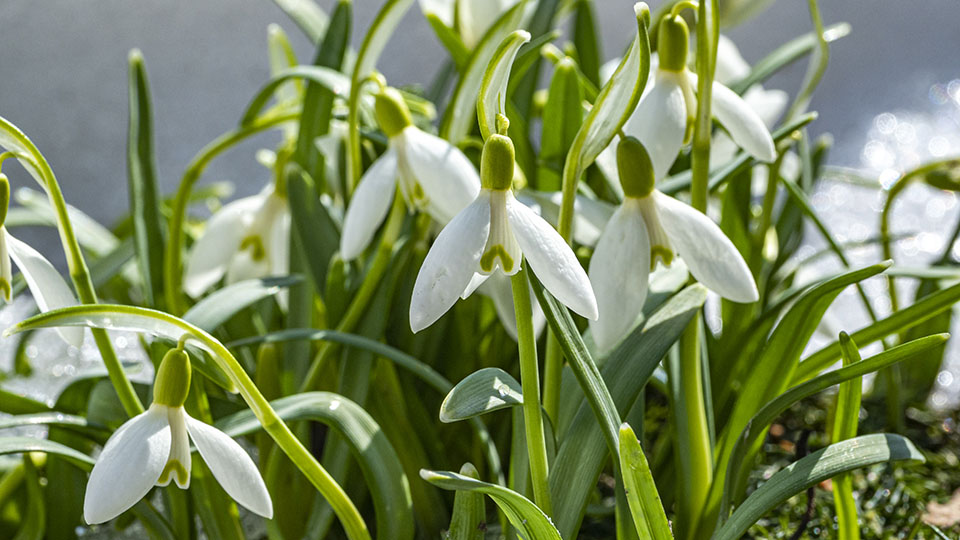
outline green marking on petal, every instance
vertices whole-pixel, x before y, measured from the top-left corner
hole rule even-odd
[[[242,250],[251,249],[251,256],[253,260],[258,261],[262,260],[266,254],[262,239],[259,235],[250,235],[243,239],[240,248]]]
[[[12,293],[12,289],[10,283],[4,278],[0,278],[0,294],[2,294],[4,300],[8,303],[11,299]]]
[[[651,247],[651,257],[650,270],[654,269],[658,258],[662,261],[665,266],[669,266],[672,262],[674,257],[674,252],[670,249],[660,245],[655,245]]]
[[[157,483],[159,485],[167,485],[171,480],[171,475],[176,474],[176,483],[179,485],[185,485],[189,479],[189,474],[186,469],[186,468],[179,460],[171,459],[166,464]]]
[[[481,269],[485,272],[492,272],[494,268],[496,259],[499,257],[501,269],[506,273],[512,272],[514,265],[514,261],[505,248],[499,243],[488,248],[482,257],[480,263]]]

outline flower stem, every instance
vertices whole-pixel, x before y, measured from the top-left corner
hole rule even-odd
[[[559,397],[562,378],[563,358],[562,351],[555,337],[552,332],[548,334],[545,353],[543,405],[545,411],[548,417],[556,424],[558,418],[559,404]]]
[[[535,501],[538,506],[548,515],[552,514],[552,509],[548,479],[548,466],[540,400],[539,370],[532,316],[532,309],[526,270],[522,270],[511,277],[517,327],[522,392],[524,397],[523,404],[524,421],[529,463]]]
[[[350,333],[359,322],[389,266],[394,245],[400,234],[406,214],[406,209],[404,200],[398,189],[395,196],[392,208],[388,217],[380,243],[369,270],[346,312],[336,327],[336,331]],[[336,344],[331,341],[323,341],[320,346],[314,360],[300,389],[301,392],[308,391],[318,385],[325,364],[336,349]]]
[[[184,226],[192,187],[200,178],[205,168],[215,157],[248,137],[269,129],[278,127],[287,122],[298,120],[300,112],[291,113],[261,118],[222,135],[203,148],[193,159],[185,171],[173,202],[170,224],[170,236],[166,246],[164,261],[164,290],[167,310],[176,315],[186,312],[186,307],[182,292],[182,255],[184,244]]]

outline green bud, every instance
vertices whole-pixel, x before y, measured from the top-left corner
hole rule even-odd
[[[382,130],[389,138],[397,135],[413,123],[411,113],[400,92],[394,88],[386,87],[375,96],[375,109],[377,120]]]
[[[503,191],[511,188],[514,175],[515,149],[511,139],[504,135],[494,134],[485,142],[481,158],[481,166],[480,171],[482,188],[492,190]]]
[[[658,40],[659,68],[676,72],[683,71],[686,67],[689,43],[689,31],[685,21],[678,15],[668,16],[661,19]]]
[[[0,172],[0,227],[4,225],[10,199],[10,187],[8,179],[6,175]]]
[[[617,149],[617,158],[618,170],[622,187],[625,195],[634,198],[642,198],[648,196],[653,191],[655,183],[655,176],[652,161],[647,151],[640,141],[634,137],[626,137],[621,140]]]
[[[188,355],[183,349],[178,347],[167,352],[161,362],[156,374],[153,391],[154,395],[154,403],[171,407],[179,407],[184,405],[189,392],[191,377],[191,363]]]

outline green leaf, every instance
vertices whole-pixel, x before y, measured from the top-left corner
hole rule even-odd
[[[26,454],[22,460],[25,473],[24,478],[27,494],[27,513],[23,518],[21,526],[13,540],[40,540],[44,538],[45,531],[46,507],[37,471],[30,457]]]
[[[665,354],[681,334],[695,314],[701,309],[706,298],[706,289],[695,283],[670,298],[639,327],[620,343],[604,362],[601,373],[620,414],[625,414],[633,404]],[[601,427],[589,404],[581,403],[570,426],[566,431],[550,470],[550,481],[554,512],[558,529],[564,538],[575,538],[587,504],[587,500],[610,454]]]
[[[41,452],[62,457],[84,470],[90,470],[95,462],[90,456],[62,444],[45,439],[33,437],[0,437],[0,455],[33,452]]]
[[[667,540],[674,538],[666,515],[655,483],[643,450],[633,430],[628,424],[624,423],[620,428],[619,436],[620,446],[619,460],[626,495],[635,525],[640,539]]]
[[[530,41],[530,33],[524,30],[516,30],[503,39],[487,65],[482,77],[477,103],[477,113],[481,135],[484,140],[497,133],[497,114],[507,115],[507,88],[513,63],[521,46]]]
[[[247,280],[231,284],[218,290],[204,298],[188,310],[181,318],[208,332],[212,332],[242,310],[255,303],[278,294],[282,289],[287,288],[302,281],[300,275]]]
[[[485,523],[486,515],[483,494],[470,490],[461,490],[456,492],[451,522],[445,538],[451,540],[485,540]],[[461,467],[460,475],[474,479],[479,479],[479,473],[472,464],[466,463]]]
[[[576,63],[570,58],[565,56],[555,67],[543,113],[541,137],[541,150],[539,158],[539,170],[537,176],[537,189],[541,191],[559,191],[561,187],[561,173],[566,156],[583,121],[583,94]]]
[[[6,429],[16,427],[39,425],[55,425],[87,428],[92,427],[84,417],[76,415],[66,414],[58,412],[43,412],[41,413],[23,414],[11,416],[0,419],[0,429]]]
[[[431,26],[440,42],[444,46],[458,70],[463,68],[467,62],[470,56],[470,50],[465,46],[458,33],[453,29],[446,25],[438,15],[434,13],[426,13],[425,16],[427,21]]]
[[[498,368],[484,368],[470,374],[458,383],[446,396],[440,407],[439,417],[442,422],[448,423],[475,417],[490,412],[522,404],[523,400],[521,385],[509,374]]]
[[[330,262],[339,249],[340,231],[319,196],[314,182],[298,168],[291,165],[287,172],[287,198],[290,207],[292,226],[296,230],[301,250],[314,285],[314,290],[321,291],[325,290]]]
[[[293,80],[305,80],[320,86],[339,96],[345,96],[350,93],[351,83],[347,77],[335,69],[319,66],[301,65],[286,69],[271,77],[269,81],[258,91],[247,107],[240,122],[240,126],[249,126],[257,119],[265,106],[278,90],[287,82]]]
[[[511,524],[516,529],[519,536],[528,540],[558,540],[562,538],[548,516],[543,513],[534,503],[520,494],[501,486],[480,481],[470,477],[450,472],[441,472],[426,470],[421,470],[420,474],[423,479],[440,488],[459,491],[463,490],[481,493],[488,495],[506,515]]]
[[[77,239],[81,246],[99,256],[104,256],[116,249],[122,243],[112,232],[82,211],[67,204],[67,214],[74,229]],[[55,211],[46,195],[30,188],[22,187],[15,190],[14,199],[23,206],[36,213],[39,218],[49,225],[55,227],[57,226],[57,219]]]
[[[909,440],[899,435],[887,434],[873,434],[846,440],[813,453],[788,466],[774,475],[749,496],[714,535],[713,540],[734,540],[740,538],[758,519],[793,496],[825,480],[848,471],[880,463],[905,460],[921,462],[926,460]]]
[[[731,502],[731,495],[735,490],[734,482],[738,480],[737,474],[740,469],[739,478],[745,477],[750,464],[743,457],[749,447],[753,446],[775,419],[797,402],[810,397],[830,387],[898,363],[942,345],[948,338],[947,333],[925,337],[894,347],[864,360],[824,374],[789,389],[767,403],[752,417],[735,442],[729,463],[733,464],[724,473],[727,479],[720,515],[725,516]],[[741,491],[738,485],[736,491]]]
[[[602,89],[576,136],[564,164],[564,178],[573,178],[574,182],[578,180],[583,172],[610,143],[634,110],[647,83],[650,65],[650,47],[648,33],[648,27],[650,19],[649,8],[641,2],[636,12],[637,34],[629,50],[610,79]]]
[[[872,343],[892,334],[903,332],[924,322],[951,308],[960,298],[960,283],[929,295],[910,306],[893,313],[888,317],[850,334],[851,338],[862,346]],[[793,377],[794,383],[806,380],[828,367],[840,359],[841,351],[839,342],[834,342],[811,354],[800,363]]]
[[[322,40],[328,24],[328,18],[325,12],[316,4],[314,0],[273,0],[273,2],[293,20],[307,36],[313,44],[317,44]]]
[[[580,0],[576,6],[573,34],[573,42],[576,48],[578,61],[585,76],[596,86],[600,86],[600,76],[599,72],[602,59],[601,46],[594,14],[594,0]]]
[[[840,384],[833,416],[831,440],[835,443],[856,437],[861,402],[862,376]],[[833,478],[833,498],[837,516],[838,536],[839,540],[859,540],[859,524],[856,503],[853,493],[852,478],[845,472]],[[842,347],[843,365],[847,366],[860,362],[861,358],[856,345],[845,332],[841,332],[839,339]]]
[[[129,111],[127,155],[129,195],[136,252],[142,283],[142,289],[147,307],[156,307],[163,295],[162,282],[164,242],[164,224],[160,211],[160,198],[157,185],[153,137],[152,103],[143,57],[138,49],[129,54]]]
[[[414,527],[409,482],[403,471],[396,453],[379,426],[363,408],[342,396],[326,392],[309,392],[289,396],[272,401],[271,406],[284,421],[310,420],[324,423],[337,431],[346,441],[360,468],[370,490],[376,512],[378,538],[391,539],[408,539],[413,537]],[[251,411],[245,410],[217,421],[216,426],[230,436],[235,437],[252,433],[263,427]]]
[[[468,135],[476,117],[477,105],[476,100],[481,91],[488,65],[494,58],[507,36],[521,25],[527,0],[522,0],[513,7],[501,15],[476,46],[465,66],[446,111],[440,129],[440,136],[456,145]],[[515,53],[510,58],[511,64]],[[495,128],[491,131],[496,132]]]

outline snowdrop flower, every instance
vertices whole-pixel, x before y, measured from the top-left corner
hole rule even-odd
[[[694,278],[723,297],[736,302],[755,302],[758,298],[758,292],[750,270],[737,249],[717,225],[701,212],[656,190],[653,159],[637,139],[629,137],[621,141],[617,149],[619,173],[625,196],[622,204],[614,213],[598,242],[589,267],[589,275],[597,297],[600,317],[589,324],[599,350],[610,350],[633,326],[641,312],[648,290],[648,275],[658,259],[669,266],[675,254],[682,257]]]
[[[12,293],[12,261],[19,269],[40,311],[44,312],[78,304],[73,292],[52,264],[33,248],[11,235],[3,224],[5,219],[10,197],[10,189],[7,177],[0,172],[0,292],[4,301],[10,303]],[[57,332],[67,344],[79,347],[83,344],[83,328],[58,328]]]
[[[254,462],[238,443],[221,431],[188,415],[183,406],[188,394],[191,375],[190,359],[182,348],[176,348],[166,354],[157,372],[153,402],[147,411],[129,420],[116,430],[106,443],[90,475],[84,499],[84,520],[90,524],[103,523],[116,517],[131,507],[148,493],[154,485],[165,486],[173,481],[182,489],[189,487],[191,467],[191,439],[222,488],[242,506],[269,519],[273,513],[272,502],[264,482]]]
[[[483,186],[475,200],[455,217],[440,233],[426,257],[415,282],[410,309],[411,330],[417,332],[431,325],[453,306],[459,297],[468,295],[493,274],[498,272],[508,276],[518,273],[523,257],[545,287],[560,301],[579,314],[589,319],[597,318],[597,302],[587,277],[571,249],[559,234],[535,212],[516,200],[511,189],[514,167],[514,149],[512,141],[504,135],[505,118],[501,117],[501,134],[491,136],[485,144],[481,160],[481,175]]]
[[[409,207],[424,210],[434,219],[444,225],[475,199],[480,189],[479,177],[473,165],[460,150],[445,140],[425,132],[413,125],[409,110],[399,92],[392,88],[385,88],[376,95],[375,107],[378,123],[389,139],[388,149],[370,167],[361,179],[346,211],[341,238],[341,256],[348,261],[357,258],[368,245],[390,209],[397,186]]]
[[[270,185],[256,195],[239,199],[225,205],[210,218],[202,235],[192,247],[185,269],[184,288],[191,297],[198,297],[225,276],[227,283],[273,275],[286,275],[289,270],[289,253],[291,216],[287,200],[274,185]]]
[[[636,109],[623,127],[623,132],[638,139],[650,151],[656,178],[664,178],[684,143],[691,134],[692,122],[696,109],[696,75],[687,68],[687,55],[689,44],[689,31],[681,16],[668,16],[661,20],[658,39],[658,62],[653,79],[653,87],[642,96]],[[773,140],[763,121],[741,97],[717,80],[712,85],[712,112],[738,146],[760,161],[771,162],[776,158]],[[613,157],[616,139],[606,151],[609,159]]]
[[[517,4],[518,0],[420,0],[421,10],[426,14],[434,15],[447,26],[455,29],[459,34],[465,46],[472,50],[482,38],[488,30],[505,11]]]

